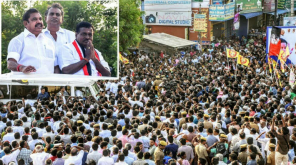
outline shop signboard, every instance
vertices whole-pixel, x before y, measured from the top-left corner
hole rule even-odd
[[[278,9],[286,9],[286,8],[290,9],[291,7],[291,0],[278,0]]]
[[[259,12],[262,11],[262,4],[261,0],[237,0],[236,4],[238,8],[239,5],[240,10],[240,14],[249,13],[255,12]]]
[[[164,25],[169,26],[167,25],[176,26],[191,26],[192,21],[191,20],[191,12],[176,12],[170,11],[164,12],[150,11],[146,11],[145,14],[146,14],[145,19],[146,25]]]
[[[191,11],[191,6],[192,0],[145,0],[144,3],[144,7],[145,11]]]
[[[212,21],[222,21],[230,19],[234,17],[234,10],[235,4],[233,3],[228,3],[230,4],[220,5],[210,5],[209,10],[209,20]]]
[[[207,21],[206,14],[195,14],[194,17],[194,31],[203,32],[207,32]]]
[[[275,10],[275,0],[264,0],[263,5],[264,9],[263,7],[263,12],[265,13],[274,12]]]

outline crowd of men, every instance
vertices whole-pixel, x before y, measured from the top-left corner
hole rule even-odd
[[[40,99],[31,105],[23,101],[10,101],[5,104],[0,103],[1,120],[0,122],[1,140],[0,163],[7,165],[17,164],[22,165],[124,165],[223,165],[227,164],[236,165],[284,165],[296,163],[295,155],[296,125],[295,109],[296,89],[289,85],[287,75],[288,67],[281,76],[281,87],[278,80],[270,76],[265,59],[265,44],[262,38],[252,37],[241,41],[234,38],[228,41],[219,41],[218,45],[214,43],[200,51],[179,52],[175,54],[137,52],[128,56],[129,64],[120,63],[120,80],[100,81],[96,82],[100,90],[98,97],[66,97],[61,87],[61,95],[48,95],[43,92],[39,95]],[[239,51],[241,55],[250,59],[249,67],[236,65],[236,60],[227,60],[225,51],[227,47]]]

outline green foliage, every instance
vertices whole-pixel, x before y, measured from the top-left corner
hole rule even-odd
[[[119,40],[120,51],[123,51],[128,52],[128,48],[133,46],[137,46],[141,41],[144,28],[143,22],[141,18],[143,12],[140,11],[140,0],[120,0],[119,3],[119,32],[120,35]]]
[[[93,39],[94,47],[100,51],[109,65],[115,69],[112,73],[112,76],[116,76],[117,72],[117,8],[106,8],[102,2],[94,1],[96,2],[80,1],[36,1],[32,6],[32,8],[36,8],[41,14],[44,19],[47,7],[56,2],[60,3],[64,9],[64,21],[61,27],[75,32],[76,25],[82,21],[86,21],[91,23],[95,28]],[[27,1],[7,1],[2,3],[2,60],[2,73],[6,73],[10,72],[7,68],[6,58],[7,56],[7,50],[9,42],[12,38],[23,32],[24,28],[22,21],[22,17],[25,12],[25,8],[27,8]],[[44,26],[46,26],[45,20],[43,19]]]

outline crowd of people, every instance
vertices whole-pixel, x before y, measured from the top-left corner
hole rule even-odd
[[[0,162],[5,165],[101,165],[226,165],[284,165],[296,163],[295,152],[296,129],[295,102],[296,89],[289,85],[287,73],[281,73],[281,86],[276,78],[270,76],[265,59],[265,45],[262,38],[253,37],[241,40],[233,39],[229,41],[219,41],[198,51],[179,52],[175,54],[138,52],[128,56],[129,64],[120,63],[120,80],[106,80],[97,82],[100,91],[97,97],[68,97],[63,94],[46,96],[44,92],[39,95],[40,99],[32,104],[27,104],[25,100],[0,103],[1,119],[0,123],[1,141]],[[225,51],[227,47],[239,51],[241,55],[250,59],[249,67],[236,65],[236,61],[232,59],[227,59]]]

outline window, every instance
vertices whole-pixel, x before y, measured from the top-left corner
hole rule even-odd
[[[48,92],[50,96],[55,95],[60,92],[61,86],[42,86],[45,87],[45,92]],[[65,90],[69,95],[70,97],[71,95],[71,87],[69,86],[65,86]]]
[[[100,91],[100,89],[98,85],[96,84],[98,83],[94,83],[92,86],[93,89],[95,93],[95,95],[98,95]]]
[[[91,96],[92,95],[90,90],[89,87],[75,87],[75,96],[80,97],[84,97]]]
[[[19,85],[12,85],[11,90],[11,99],[23,99],[21,98],[30,99],[37,99],[38,93],[38,86]]]
[[[7,87],[7,85],[0,85],[0,97],[2,97],[1,94],[2,93],[4,97],[5,98],[0,98],[3,99],[9,99],[10,95],[10,93],[6,93],[9,91],[10,86]]]

